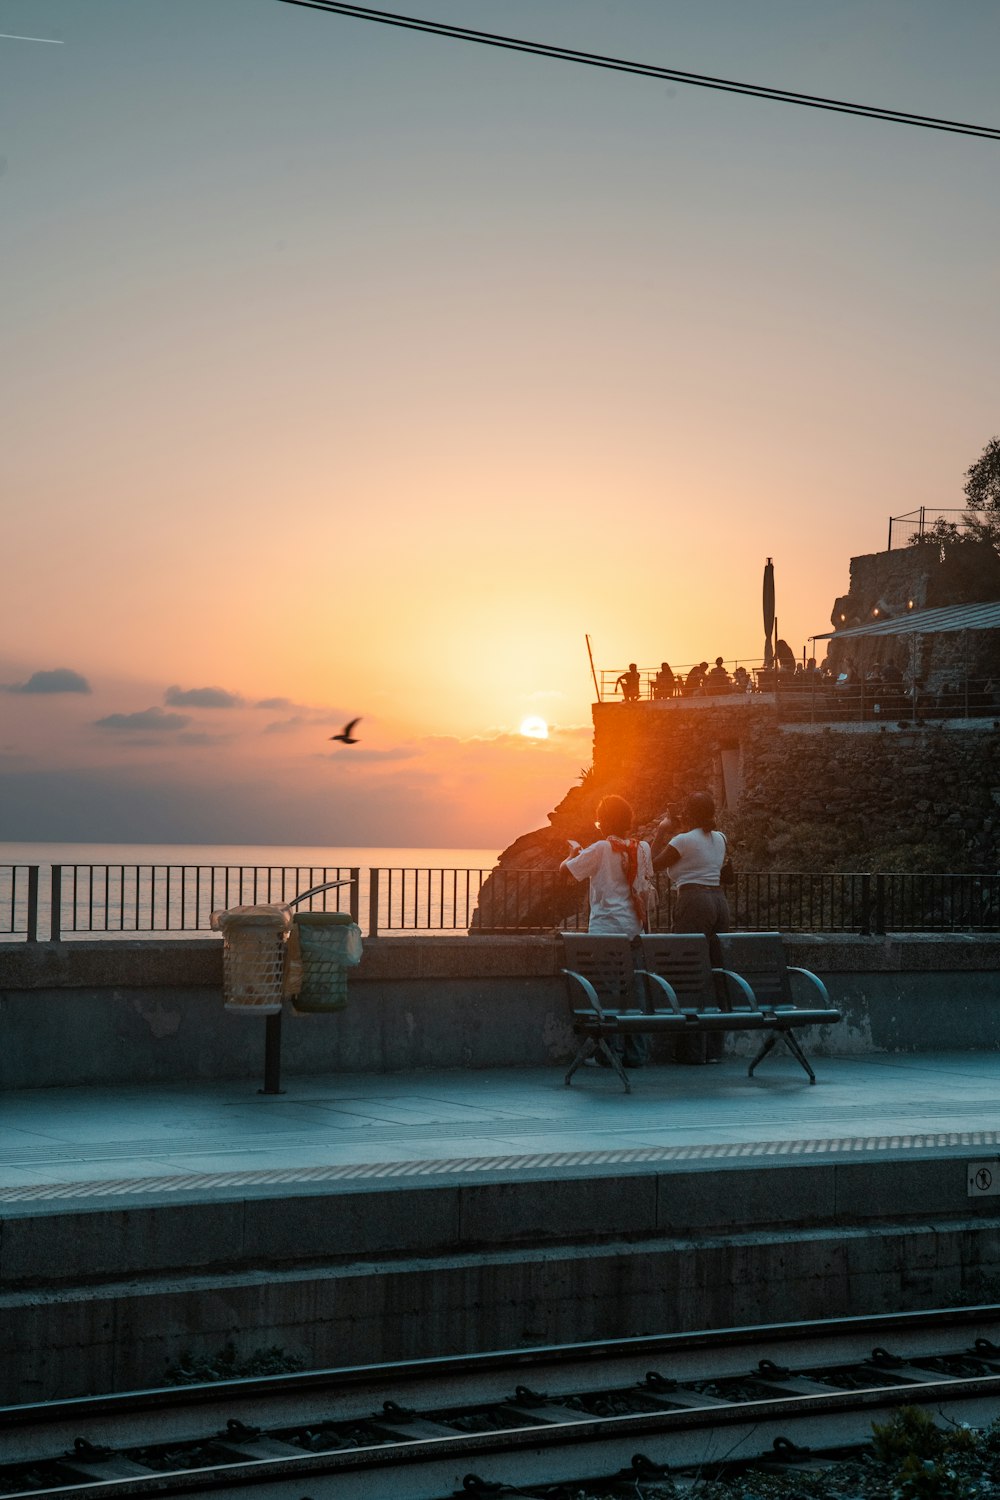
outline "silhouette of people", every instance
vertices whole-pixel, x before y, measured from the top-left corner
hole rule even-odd
[[[795,660],[793,652],[787,642],[783,639],[778,639],[775,649],[775,662],[782,672],[794,673],[795,668]]]
[[[660,670],[654,676],[652,686],[652,695],[654,699],[664,699],[673,698],[675,691],[675,678],[672,670],[667,662],[662,662]]]
[[[715,664],[708,673],[705,682],[705,690],[708,694],[715,695],[728,693],[732,685],[729,674],[724,665],[722,656],[715,658]]]
[[[684,696],[693,696],[703,691],[708,665],[707,661],[692,667],[685,678]]]
[[[848,656],[843,663],[835,683],[835,688],[842,691],[854,687],[859,681],[857,669],[853,658]]]
[[[735,689],[743,693],[751,691],[752,687],[752,683],[750,675],[745,667],[738,665],[735,670],[733,679]]]
[[[615,684],[615,693],[621,686],[624,702],[633,702],[638,700],[640,692],[640,675],[636,663],[631,662],[627,671],[618,677]]]

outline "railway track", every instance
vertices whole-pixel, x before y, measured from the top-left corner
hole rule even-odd
[[[761,1458],[785,1469],[810,1468],[865,1442],[873,1418],[901,1406],[928,1406],[947,1420],[985,1427],[1000,1413],[1000,1305],[967,1309],[748,1328],[513,1351],[127,1393],[0,1409],[0,1500],[52,1497],[208,1496],[228,1492],[262,1500],[424,1500],[509,1493],[552,1495],[562,1485],[612,1493],[624,1477],[634,1486],[668,1471],[682,1489],[685,1476],[726,1471]]]

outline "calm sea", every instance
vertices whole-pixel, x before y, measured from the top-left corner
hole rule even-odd
[[[497,849],[305,846],[158,844],[96,844],[41,842],[34,843],[0,842],[0,864],[77,865],[176,865],[284,867],[332,866],[402,868],[492,869],[498,854]]]
[[[481,877],[496,864],[496,849],[307,846],[33,843],[0,843],[0,936],[24,936],[31,918],[26,866],[38,866],[38,933],[43,939],[52,933],[52,867],[61,866],[60,900],[56,903],[60,936],[95,937],[149,932],[177,937],[207,930],[211,911],[258,902],[285,902],[314,886],[359,868],[358,915],[363,931],[371,932],[375,913],[378,931],[466,931],[474,911]],[[350,895],[346,887],[313,899],[318,908],[349,910]],[[372,871],[378,871],[376,915],[375,896]]]

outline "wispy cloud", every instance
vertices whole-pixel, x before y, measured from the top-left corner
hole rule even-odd
[[[177,735],[177,743],[197,747],[229,743],[233,741],[234,736],[230,734],[216,734],[199,730],[183,731]]]
[[[242,696],[219,687],[212,686],[185,690],[176,684],[167,688],[164,699],[168,705],[180,707],[205,708],[237,708],[246,705]]]
[[[299,713],[286,719],[269,722],[264,728],[262,733],[269,734],[283,734],[292,733],[309,725],[309,721]]]
[[[4,690],[11,693],[32,694],[82,693],[89,694],[92,690],[86,678],[71,669],[60,668],[49,670],[37,671],[23,683],[7,685]]]
[[[285,718],[272,721],[265,725],[261,732],[267,734],[276,734],[307,730],[316,732],[325,727],[335,726],[339,730],[345,725],[345,715],[340,711],[333,711],[326,709],[314,709],[292,704],[297,711]]]
[[[176,732],[184,729],[192,722],[190,716],[181,714],[167,712],[156,706],[144,710],[131,713],[121,713],[111,714],[94,722],[97,727],[116,731],[135,732]]]
[[[373,763],[410,760],[419,757],[421,753],[419,747],[408,745],[382,749],[372,748],[342,747],[327,753],[327,757],[333,759],[342,758],[346,764]]]

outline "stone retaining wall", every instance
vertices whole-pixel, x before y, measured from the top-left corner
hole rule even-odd
[[[933,721],[927,724],[784,724],[773,704],[750,697],[682,704],[594,705],[594,789],[586,807],[579,797],[566,801],[580,826],[575,835],[561,815],[558,830],[580,838],[593,814],[592,803],[607,791],[617,791],[633,804],[638,824],[648,828],[669,806],[680,807],[690,792],[707,788],[715,797],[722,825],[737,845],[737,867],[749,870],[866,870],[879,869],[995,872],[1000,866],[1000,738],[992,720]]]
[[[0,1400],[27,1401],[157,1385],[183,1351],[211,1357],[231,1341],[243,1350],[277,1346],[317,1368],[703,1329],[900,1311],[981,1300],[1000,1263],[1000,1232],[994,1198],[968,1199],[963,1159],[906,1158],[898,1152],[877,1159],[804,1163],[774,1158],[657,1170],[642,1166],[599,1166],[567,1176],[544,1171],[481,1182],[468,1178],[437,1184],[380,1181],[307,1193],[291,1188],[235,1189],[211,1202],[134,1201],[109,1208],[79,1203],[5,1209],[0,1252],[0,1312],[5,1332]]]
[[[0,1086],[6,1089],[263,1076],[264,1025],[260,1017],[228,1014],[222,1004],[221,941],[161,942],[145,941],[0,946]],[[290,1074],[403,1071],[420,1068],[558,1067],[575,1051],[567,1012],[560,946],[554,937],[517,938],[390,938],[368,941],[360,967],[350,973],[348,1009],[328,1015],[295,1016],[286,1006],[282,1043],[282,1070]],[[800,937],[787,941],[788,961],[821,974],[844,1020],[805,1039],[814,1056],[865,1052],[995,1048],[1000,1045],[1000,939],[891,936],[883,937]]]

